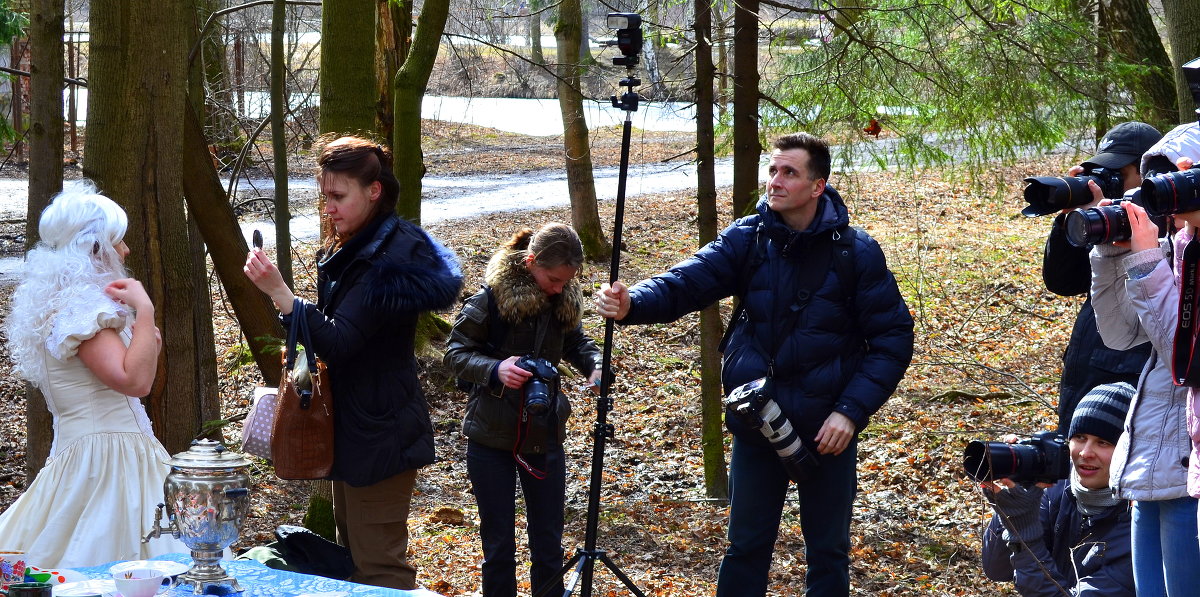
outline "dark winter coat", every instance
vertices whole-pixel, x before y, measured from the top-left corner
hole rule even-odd
[[[1107,383],[1126,382],[1136,387],[1142,369],[1150,356],[1151,344],[1147,342],[1124,351],[1106,347],[1098,330],[1090,296],[1091,272],[1088,249],[1075,247],[1067,241],[1063,225],[1064,215],[1055,218],[1045,244],[1042,273],[1045,286],[1050,291],[1061,296],[1088,295],[1075,320],[1070,339],[1062,357],[1063,361],[1062,377],[1059,386],[1059,432],[1066,434],[1076,405],[1094,387]]]
[[[421,312],[451,306],[461,289],[462,277],[454,255],[415,225],[389,213],[376,218],[333,253],[318,263],[318,303],[304,306],[316,354],[327,363],[334,401],[335,416],[335,456],[331,478],[356,486],[365,486],[434,462],[434,444],[428,406],[418,382],[414,346],[417,319]]]
[[[590,375],[601,361],[600,349],[583,332],[581,325],[582,292],[576,279],[569,281],[558,296],[548,296],[540,289],[524,263],[525,251],[503,249],[491,258],[485,278],[497,305],[490,307],[488,289],[481,290],[467,300],[455,321],[443,361],[458,378],[472,384],[462,433],[471,440],[495,449],[512,450],[516,441],[522,392],[503,386],[495,373],[500,361],[512,357],[534,354],[539,321],[546,319],[546,328],[538,355],[556,365],[565,359],[585,376]],[[523,443],[522,453],[539,453],[560,448],[565,439],[566,425],[571,409],[567,396],[560,391],[557,398],[552,431]],[[505,331],[497,346],[491,347],[492,327],[498,325]],[[497,324],[493,319],[493,313],[504,321]]]
[[[1041,538],[1024,544],[1017,543],[1011,546],[1002,537],[1004,526],[995,514],[984,534],[982,562],[985,575],[992,580],[1015,583],[1015,587],[1022,596],[1135,597],[1130,538],[1131,515],[1128,502],[1123,500],[1100,515],[1085,519],[1079,511],[1069,480],[1062,480],[1045,491],[1041,500],[1040,519],[1044,533]]]
[[[836,411],[851,419],[859,431],[891,395],[910,364],[913,348],[913,321],[878,244],[864,231],[855,232],[853,297],[845,297],[832,261],[819,286],[791,329],[780,329],[797,295],[799,272],[810,262],[809,243],[821,241],[848,225],[848,212],[837,191],[827,185],[812,225],[805,231],[792,231],[762,199],[757,206],[758,214],[739,219],[693,256],[663,273],[630,287],[631,309],[621,324],[668,322],[730,296],[739,295],[745,304],[748,317],[737,321],[724,354],[723,381],[725,392],[768,374],[768,348],[778,343],[775,360],[776,401],[806,442],[811,442],[829,414]],[[731,432],[748,441],[765,441],[757,430],[751,430],[727,412],[726,422]],[[759,264],[758,251],[766,257]]]

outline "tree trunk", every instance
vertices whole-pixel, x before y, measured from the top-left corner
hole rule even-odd
[[[1111,85],[1106,78],[1101,78],[1097,83],[1090,99],[1093,110],[1094,139],[1098,142],[1110,128],[1109,94]],[[1105,68],[1108,61],[1109,49],[1107,43],[1097,43],[1094,49],[1094,67],[1096,72],[1102,72]],[[1097,40],[1109,27],[1107,20],[1106,10],[1103,4],[1098,4],[1096,11],[1096,24]]]
[[[538,11],[528,17],[528,33],[531,50],[531,61],[539,65],[545,64],[545,60],[541,40],[541,15]],[[534,10],[534,3],[530,2],[530,11]]]
[[[274,176],[274,210],[277,254],[275,263],[283,279],[289,288],[294,288],[294,281],[292,264],[290,224],[291,220],[288,187],[287,144],[284,119],[288,109],[286,78],[288,67],[285,59],[284,44],[284,34],[286,26],[286,4],[284,0],[273,0],[271,35],[271,67],[270,71],[271,103],[270,126]]]
[[[716,238],[718,225],[714,155],[715,145],[713,105],[714,101],[714,68],[712,58],[712,3],[707,0],[697,0],[695,4],[695,50],[697,141],[697,222],[699,245],[703,246]],[[711,498],[728,499],[728,479],[724,453],[722,416],[724,411],[721,379],[721,356],[717,347],[723,334],[719,305],[715,304],[700,311],[701,409],[701,441],[704,464],[706,495]]]
[[[743,215],[755,205],[758,192],[759,161],[762,153],[758,127],[759,78],[758,63],[758,15],[759,5],[758,0],[744,0],[737,3],[735,9],[733,43],[734,47],[733,100],[734,107],[733,142],[734,163],[733,202],[733,214],[735,218]]]
[[[1172,73],[1174,75],[1180,122],[1188,122],[1197,120],[1197,102],[1188,89],[1186,80],[1182,74],[1181,68],[1184,63],[1200,56],[1200,10],[1197,10],[1195,0],[1163,0],[1162,3],[1169,45],[1172,49],[1171,55]]]
[[[323,0],[322,5],[322,25],[320,79],[320,104],[319,127],[321,133],[335,133],[339,135],[359,134],[370,137],[376,129],[377,98],[375,61],[366,57],[375,57],[375,30],[376,0]]]
[[[122,203],[130,219],[125,241],[132,251],[127,263],[132,274],[142,282],[156,307],[156,323],[161,331],[163,346],[158,359],[158,371],[150,394],[146,397],[147,411],[162,442],[171,453],[184,450],[206,422],[220,416],[212,371],[198,368],[201,359],[213,359],[215,355],[199,353],[212,345],[212,338],[200,338],[207,328],[197,321],[196,303],[209,301],[208,287],[196,288],[182,186],[182,165],[187,73],[187,4],[183,2],[154,2],[150,0],[98,0],[92,2],[89,95],[84,175],[94,180],[107,195]]]
[[[192,85],[193,91],[197,86],[206,93],[191,96],[192,101],[203,103],[203,122],[209,126],[209,137],[211,143],[228,151],[234,151],[239,142],[240,135],[234,105],[231,81],[226,71],[228,47],[217,27],[212,27],[202,41],[198,58],[200,65],[191,65],[193,73],[202,73],[202,77],[195,77]],[[220,0],[198,0],[198,13],[196,21],[196,30],[202,27],[211,14],[222,7]]]
[[[183,185],[189,212],[196,215],[196,222],[201,236],[207,245],[215,271],[223,286],[240,328],[267,385],[276,386],[280,382],[281,360],[274,339],[282,340],[284,333],[270,300],[250,282],[242,270],[248,247],[224,188],[209,157],[207,143],[195,113],[189,112],[186,116],[184,132],[183,165]]]
[[[721,14],[720,6],[714,6],[713,10],[717,25],[715,39],[718,55],[716,68],[717,74],[717,84],[716,99],[718,115],[723,118],[727,112],[730,101],[728,88],[729,84],[729,55],[730,41],[728,35],[728,19]]]
[[[1101,39],[1106,40],[1113,49],[1112,57],[1126,63],[1138,65],[1139,69],[1123,86],[1132,94],[1134,106],[1133,112],[1141,120],[1165,132],[1175,127],[1179,113],[1170,61],[1153,21],[1146,0],[1105,0],[1102,5],[1109,27],[1102,34]]]
[[[421,182],[425,169],[421,144],[421,103],[440,45],[440,39],[449,13],[449,0],[426,0],[422,7],[409,53],[395,77],[395,124],[392,148],[394,157],[393,169],[400,185],[400,199],[396,208],[400,216],[419,224],[420,220]]]
[[[655,39],[662,37],[661,36],[649,36],[645,39],[643,44],[642,53],[650,85],[649,99],[664,101],[668,99],[669,95],[659,68],[655,46]]]
[[[596,65],[597,63],[593,56],[587,27],[588,21],[583,18],[585,0],[578,0],[579,9],[576,11],[579,15],[578,33],[579,37],[575,47],[579,47],[579,52],[578,56],[571,60],[571,64],[577,64],[581,67],[580,74],[585,74],[584,67]],[[560,55],[558,63],[562,64],[564,61]]]
[[[39,239],[38,224],[40,214],[49,203],[52,196],[62,190],[63,178],[64,141],[62,101],[63,80],[65,68],[63,56],[63,28],[64,0],[33,0],[30,7],[29,35],[31,47],[30,74],[29,188],[25,229],[25,251],[31,249]],[[27,444],[25,458],[28,482],[32,482],[48,456],[53,437],[52,420],[41,392],[31,384],[26,383]]]
[[[589,136],[583,108],[583,96],[579,87],[582,67],[579,63],[578,50],[582,33],[580,0],[562,0],[559,5],[559,14],[555,29],[558,58],[557,70],[558,78],[557,85],[560,111],[564,129],[565,163],[571,207],[572,223],[581,239],[585,254],[591,260],[609,259],[613,249],[600,226],[590,150]]]
[[[411,26],[411,18],[401,13],[401,7],[390,0],[377,0],[376,7],[375,75],[374,80],[377,96],[375,134],[379,140],[390,140],[393,134],[394,120],[394,101],[392,85],[392,77],[402,63],[408,49],[407,40]],[[401,24],[407,24],[402,29]]]

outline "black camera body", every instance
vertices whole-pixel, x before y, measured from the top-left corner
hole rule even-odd
[[[731,391],[724,401],[726,408],[744,424],[761,432],[775,450],[790,478],[797,483],[808,480],[820,464],[816,457],[806,448],[791,423],[773,399],[774,393],[774,385],[770,377],[763,377],[742,385]]]
[[[524,411],[531,415],[538,416],[544,415],[550,411],[559,391],[560,379],[560,374],[556,366],[546,359],[526,355],[519,358],[515,365],[532,373],[523,386],[523,401]]]
[[[1200,210],[1200,156],[1191,156],[1197,163],[1189,170],[1147,176],[1143,181],[1141,188],[1147,210],[1153,214],[1167,215],[1183,213]],[[1197,109],[1196,114],[1200,121],[1200,58],[1195,58],[1182,65],[1181,70]]]
[[[1152,175],[1144,179],[1140,189],[1144,204],[1149,213],[1163,216],[1200,210],[1200,164],[1188,170]]]
[[[1121,198],[1115,200],[1109,205],[1074,210],[1065,215],[1063,224],[1065,236],[1070,244],[1077,247],[1084,248],[1096,245],[1129,240],[1132,235],[1132,228],[1124,205],[1130,203],[1138,205],[1146,209],[1151,220],[1158,228],[1161,234],[1167,225],[1167,217],[1151,210],[1144,202],[1145,193],[1140,189],[1134,189]]]
[[[1030,437],[1014,443],[975,441],[970,442],[963,454],[964,467],[968,476],[979,482],[1009,479],[1018,484],[1053,483],[1069,477],[1071,464],[1069,444],[1061,434],[1048,431],[1034,434]]]
[[[1100,167],[1093,167],[1085,170],[1080,175],[1072,177],[1054,177],[1050,176],[1025,178],[1024,182],[1028,183],[1024,191],[1024,198],[1029,204],[1021,213],[1030,217],[1055,214],[1063,210],[1082,206],[1092,202],[1093,198],[1087,182],[1094,181],[1100,188],[1105,198],[1115,199],[1124,196],[1124,179],[1119,170],[1108,169]]]

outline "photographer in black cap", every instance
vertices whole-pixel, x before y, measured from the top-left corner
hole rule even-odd
[[[1105,346],[1098,332],[1090,296],[1091,272],[1087,247],[1074,247],[1067,240],[1064,227],[1065,214],[1071,210],[1065,210],[1055,218],[1044,248],[1043,281],[1048,290],[1061,296],[1088,295],[1077,316],[1068,345],[1063,355],[1063,369],[1059,389],[1059,432],[1066,432],[1076,404],[1090,390],[1097,385],[1121,381],[1135,384],[1151,350],[1149,342],[1126,350],[1114,350]],[[1068,176],[1075,176],[1086,170],[1099,167],[1120,172],[1126,191],[1136,188],[1143,182],[1138,167],[1142,155],[1161,138],[1162,134],[1150,125],[1139,122],[1124,122],[1111,129],[1097,145],[1097,154],[1068,172]]]

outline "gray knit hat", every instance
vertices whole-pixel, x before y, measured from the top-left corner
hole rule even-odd
[[[1083,397],[1074,410],[1069,429],[1068,438],[1080,434],[1091,434],[1111,443],[1116,443],[1121,434],[1128,409],[1136,389],[1128,383],[1121,382],[1112,384],[1105,384],[1096,387]]]

